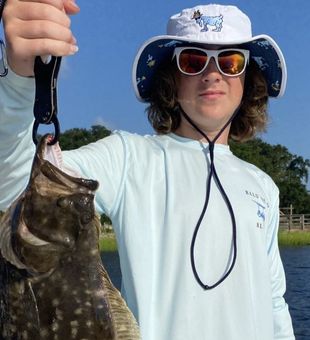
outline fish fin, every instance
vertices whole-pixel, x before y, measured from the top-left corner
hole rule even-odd
[[[110,313],[112,317],[113,328],[115,329],[116,339],[129,340],[136,340],[141,339],[138,325],[136,320],[120,293],[114,286],[108,276],[107,272],[102,267],[102,275],[104,282],[104,289],[106,301],[108,302]]]

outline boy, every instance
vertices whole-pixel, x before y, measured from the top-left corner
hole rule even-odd
[[[252,37],[250,20],[234,6],[204,5],[184,10],[170,18],[166,35],[150,38],[138,51],[133,68],[133,82],[138,99],[149,103],[148,111],[149,119],[157,134],[153,136],[140,136],[119,131],[109,137],[79,149],[62,153],[65,164],[85,177],[97,179],[101,184],[96,196],[97,209],[109,215],[112,220],[118,242],[122,275],[122,293],[139,322],[143,339],[152,340],[210,339],[251,340],[294,339],[290,315],[283,297],[285,290],[285,278],[277,244],[278,212],[278,190],[270,177],[255,167],[235,157],[229,149],[228,138],[244,141],[264,129],[267,121],[266,109],[268,97],[278,97],[284,93],[286,81],[286,66],[281,50],[268,35]],[[32,109],[34,85],[32,79],[19,76],[33,76],[33,60],[36,55],[67,55],[76,52],[75,40],[70,30],[70,22],[65,13],[74,13],[78,11],[73,2],[56,0],[26,1],[8,0],[4,13],[10,71],[8,77],[1,80],[0,114],[3,122],[0,133],[1,142],[0,199],[2,209],[7,207],[24,188],[30,169],[33,152],[31,137]],[[260,68],[258,62],[263,59],[265,68]]]

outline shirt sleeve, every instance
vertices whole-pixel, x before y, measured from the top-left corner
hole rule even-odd
[[[279,201],[278,190],[271,209],[271,220],[270,218],[267,239],[267,249],[269,262],[271,283],[272,295],[273,316],[274,330],[274,340],[294,340],[293,328],[288,306],[283,296],[286,290],[286,283],[285,274],[279,251],[278,242],[279,214]]]
[[[73,169],[78,172],[80,176],[99,181],[99,187],[95,196],[96,210],[100,213],[106,213],[112,220],[116,213],[123,190],[127,163],[127,149],[125,139],[121,132],[114,132],[113,134],[98,141],[87,145],[75,150],[67,151],[63,151],[63,158],[66,167]]]
[[[0,174],[0,210],[3,211],[11,204],[26,187],[32,163],[35,148],[31,136],[33,117],[34,87],[34,79],[18,76],[9,69],[7,77],[0,78]]]

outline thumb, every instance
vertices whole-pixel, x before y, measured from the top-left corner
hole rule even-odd
[[[63,0],[64,8],[65,12],[70,15],[75,14],[77,14],[80,10],[79,6],[75,3],[75,0]]]

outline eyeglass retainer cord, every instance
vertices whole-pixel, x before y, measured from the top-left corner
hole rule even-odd
[[[208,137],[192,120],[185,112],[179,104],[178,109],[183,116],[193,128],[199,132],[209,143],[210,161],[210,170],[207,181],[205,202],[201,213],[194,230],[191,243],[190,252],[190,256],[193,273],[197,281],[201,287],[205,290],[210,290],[216,287],[222,283],[229,275],[232,271],[234,267],[236,261],[237,255],[237,239],[236,222],[234,212],[232,206],[228,197],[225,191],[217,174],[214,162],[214,146],[216,141],[221,135],[227,127],[232,121],[238,113],[240,105],[238,107],[230,118],[221,129],[211,142],[211,140]],[[233,252],[233,256],[231,264],[229,268],[223,276],[216,283],[209,285],[203,282],[200,277],[196,268],[194,252],[197,235],[209,203],[210,194],[211,188],[211,184],[212,176],[218,186],[221,194],[225,202],[230,214],[232,225]]]

